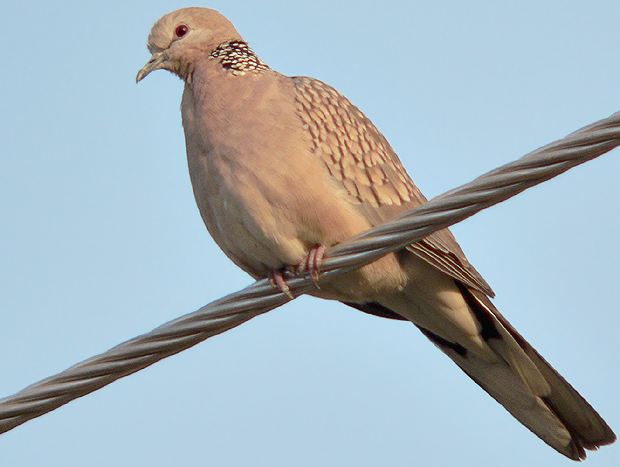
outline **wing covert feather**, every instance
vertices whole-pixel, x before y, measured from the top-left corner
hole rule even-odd
[[[332,87],[316,79],[305,77],[294,77],[297,110],[305,128],[311,135],[314,153],[323,161],[327,170],[346,192],[354,205],[375,225],[384,223],[413,208],[428,201],[415,185],[396,154],[385,138],[368,118],[346,98]],[[450,231],[444,228],[407,248],[411,252],[440,270],[463,283],[492,297],[494,293],[488,284],[469,262]]]

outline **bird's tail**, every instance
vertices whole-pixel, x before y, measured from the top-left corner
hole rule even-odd
[[[482,327],[481,335],[500,358],[494,361],[475,355],[457,343],[451,342],[421,327],[422,332],[480,386],[510,412],[513,416],[554,449],[573,460],[586,459],[585,449],[593,449],[615,442],[616,436],[603,419],[591,406],[514,328],[499,312],[485,295],[460,285],[463,295]]]

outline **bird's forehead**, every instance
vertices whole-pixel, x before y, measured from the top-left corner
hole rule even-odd
[[[168,47],[173,39],[174,29],[179,22],[183,22],[181,11],[175,11],[164,16],[154,24],[151,30],[147,41],[147,45],[150,51],[153,52],[160,51]]]
[[[174,31],[177,26],[182,23],[187,25],[193,29],[217,30],[222,29],[228,29],[236,32],[233,26],[228,21],[228,20],[216,11],[210,9],[193,7],[195,8],[186,8],[174,11],[165,15],[154,24],[149,35],[147,45],[151,52],[161,51],[168,47],[174,38]]]

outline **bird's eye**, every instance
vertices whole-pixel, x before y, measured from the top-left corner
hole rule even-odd
[[[181,38],[185,36],[189,31],[188,25],[182,24],[178,26],[177,26],[175,30],[175,33],[176,37]]]

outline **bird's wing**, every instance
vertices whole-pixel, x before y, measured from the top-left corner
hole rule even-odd
[[[408,247],[413,254],[454,279],[465,306],[442,305],[439,299],[428,311],[423,307],[415,307],[415,317],[411,313],[412,305],[426,292],[418,288],[406,288],[399,294],[379,298],[381,303],[346,303],[365,312],[391,318],[398,316],[407,317],[463,370],[522,423],[556,450],[574,460],[585,458],[585,450],[614,442],[616,436],[600,416],[511,326],[488,299],[493,293],[488,285],[468,261],[449,230],[445,228]],[[296,78],[298,112],[312,137],[316,155],[322,159],[334,180],[341,184],[351,200],[372,223],[377,225],[427,201],[413,183],[388,142],[370,121],[344,97],[328,85],[310,78]],[[433,303],[426,297],[421,303]]]
[[[305,77],[294,77],[297,109],[305,127],[312,136],[314,154],[321,158],[332,177],[348,194],[351,200],[373,225],[382,224],[407,211],[427,202],[427,200],[410,178],[398,157],[385,138],[368,118],[346,98],[332,87],[316,79]],[[470,264],[453,235],[448,229],[443,229],[408,247],[409,251],[460,282],[493,297],[494,292],[476,269]]]

